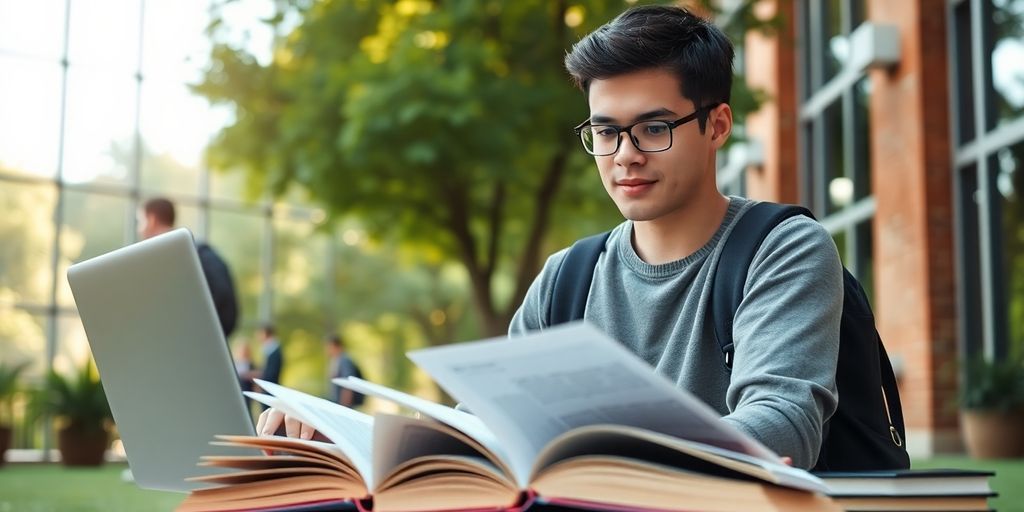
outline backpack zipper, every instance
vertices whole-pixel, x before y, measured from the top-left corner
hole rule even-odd
[[[880,387],[884,404],[885,411],[889,425],[889,429],[891,437],[896,446],[902,447],[902,439],[896,428],[894,427],[887,398],[884,387]]]

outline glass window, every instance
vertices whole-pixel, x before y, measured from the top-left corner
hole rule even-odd
[[[961,298],[961,314],[959,320],[962,343],[967,354],[975,354],[980,352],[984,338],[982,327],[982,303],[981,285],[982,279],[980,261],[979,216],[980,210],[978,187],[978,175],[976,166],[972,165],[959,171],[959,193],[957,199],[962,228],[959,233],[957,254],[961,277],[958,282]]]
[[[825,110],[824,120],[825,126],[825,155],[823,172],[828,189],[826,194],[827,214],[832,214],[847,206],[852,202],[853,194],[853,184],[848,172],[846,164],[846,149],[844,133],[844,121],[841,102],[835,102]]]
[[[970,7],[971,2],[963,1],[956,4],[953,9],[954,42],[955,46],[954,61],[955,72],[956,108],[959,119],[955,130],[958,144],[962,144],[972,141],[975,137],[975,121],[973,67],[973,55],[971,44],[973,35]]]
[[[63,314],[58,316],[56,349],[53,364],[54,371],[67,375],[77,371],[87,361],[92,359],[91,350],[80,317],[70,314]]]
[[[1007,287],[1003,295],[1008,299],[1005,303],[1008,326],[1007,332],[1012,351],[1019,355],[1024,355],[1024,201],[1021,196],[1024,191],[1024,142],[1017,145],[999,150],[996,154],[993,172],[995,179],[995,186],[1001,205],[999,212],[1002,216],[1000,222],[1002,246],[998,256],[1001,260],[1002,276],[1001,280]]]
[[[178,0],[171,2],[146,2],[144,10],[142,56],[142,67],[143,75],[147,80],[155,78],[185,83],[197,83],[209,60],[211,45],[210,39],[205,35],[205,30],[210,21],[209,10],[210,0]]]
[[[210,182],[209,186],[210,190],[210,196],[213,198],[225,199],[237,201],[242,197],[247,195],[250,187],[249,183],[250,179],[244,174],[240,172],[234,171],[223,172],[219,171],[211,171],[209,175]]]
[[[140,121],[140,127],[145,153],[143,158],[140,178],[143,188],[158,189],[171,193],[199,194],[200,171],[203,161],[203,151],[216,131],[225,124],[221,116],[222,110],[211,110],[206,100],[191,93],[185,83],[175,83],[157,80],[147,80],[142,83]]]
[[[328,314],[330,303],[327,269],[328,246],[329,240],[324,236],[316,233],[314,224],[302,217],[294,218],[283,216],[275,219],[274,226],[275,255],[273,277],[274,301],[273,305],[274,321],[289,342],[288,364],[291,384],[313,393],[319,393],[325,387],[323,337],[332,326]]]
[[[53,213],[56,201],[56,188],[51,185],[25,184],[9,182],[0,182],[0,217],[0,295],[0,303],[17,303],[48,304],[52,293],[52,255],[54,240]],[[0,354],[7,354],[1,349]]]
[[[16,54],[38,56],[56,61],[62,57],[65,29],[66,0],[0,0],[0,53],[7,52]],[[11,75],[3,73],[5,79]]]
[[[4,56],[0,54],[0,137],[0,171],[10,173],[29,173],[40,176],[51,177],[56,175],[60,143],[61,67],[55,62],[51,63]]]
[[[0,354],[3,354],[3,362],[11,364],[19,364],[23,362],[30,362],[29,366],[21,376],[28,381],[40,382],[45,374],[46,370],[46,333],[47,323],[45,316],[32,314],[24,310],[12,306],[0,299]]]
[[[126,75],[119,78],[104,73],[71,67],[68,73],[67,115],[64,145],[64,179],[73,182],[83,182],[96,180],[122,182],[127,181],[135,160],[134,144],[136,95],[137,81]]]
[[[874,273],[873,242],[873,222],[869,219],[868,221],[860,223],[855,227],[857,239],[856,256],[857,263],[854,274],[864,289],[869,301],[874,302]]]
[[[46,341],[47,317],[40,315],[35,315],[9,305],[0,296],[0,354],[4,363],[15,364],[28,363],[28,367],[20,376],[19,381],[25,388],[34,389],[41,385],[47,370],[46,361]],[[40,422],[33,421],[28,413],[28,397],[24,393],[14,401],[14,417],[11,423],[13,430],[12,448],[38,448],[41,435]]]
[[[991,27],[992,33],[991,37],[992,45],[990,52],[991,66],[991,82],[993,90],[988,93],[993,97],[995,118],[990,126],[1003,124],[1021,118],[1024,114],[1024,0],[990,0],[992,4]]]
[[[849,57],[850,50],[849,39],[843,27],[842,18],[843,0],[828,0],[821,3],[822,9],[821,18],[823,33],[822,47],[824,51],[824,83],[838,74]]]
[[[241,213],[229,211],[210,210],[210,233],[208,239],[211,246],[218,252],[228,265],[234,279],[240,307],[239,324],[232,338],[250,336],[253,329],[260,324],[260,303],[264,285],[264,281],[262,273],[264,253],[264,218],[257,214]]]
[[[65,190],[61,230],[62,249],[70,262],[79,262],[105,253],[124,246],[132,240],[125,240],[127,228],[128,215],[133,215],[128,198],[73,190]],[[66,305],[74,304],[66,279],[58,279],[60,303]]]
[[[870,100],[871,84],[870,79],[866,78],[859,81],[853,90],[854,110],[853,129],[854,143],[852,158],[854,166],[852,178],[854,182],[853,192],[855,200],[864,199],[872,194],[870,169],[871,160],[870,125],[871,125],[869,104]]]
[[[140,40],[141,0],[106,0],[101,2],[89,1],[70,2],[68,57],[72,65],[84,64],[92,67],[99,66],[118,71],[129,77],[138,70]]]

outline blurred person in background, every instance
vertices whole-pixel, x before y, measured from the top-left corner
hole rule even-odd
[[[340,335],[333,334],[326,337],[326,349],[329,360],[328,367],[329,381],[333,379],[351,377],[362,378],[361,370],[347,352],[342,339]],[[343,388],[330,382],[330,400],[350,408],[357,408],[365,402],[365,395]]]
[[[210,290],[225,339],[227,340],[236,327],[239,315],[235,287],[228,265],[211,246],[204,242],[197,242],[197,250],[203,272]],[[149,199],[143,206],[140,233],[142,239],[148,239],[174,229],[176,217],[175,206],[169,199],[158,197]]]

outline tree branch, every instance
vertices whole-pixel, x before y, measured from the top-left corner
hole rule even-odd
[[[493,276],[497,265],[498,255],[504,218],[504,207],[506,203],[506,187],[504,181],[498,180],[494,188],[489,218],[489,237],[487,255],[487,260],[484,262],[486,275]]]
[[[550,161],[542,184],[537,191],[536,198],[536,208],[537,213],[533,220],[529,236],[520,261],[520,265],[517,271],[515,290],[506,315],[510,320],[512,314],[521,302],[540,267],[540,253],[541,245],[549,227],[551,210],[553,203],[564,177],[567,166],[569,148],[563,145]]]

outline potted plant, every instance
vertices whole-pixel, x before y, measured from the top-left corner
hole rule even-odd
[[[975,458],[1007,458],[1024,456],[1024,410],[1024,361],[1015,358],[1002,361],[975,360],[967,366],[966,378],[961,387],[961,421],[965,443],[969,454]]]
[[[58,439],[58,447],[64,464],[71,466],[95,466],[103,463],[105,451],[109,443],[109,432],[112,421],[112,417],[102,384],[89,359],[72,376],[65,376],[51,370],[43,387],[39,391],[36,398],[36,413],[48,415],[56,420]]]
[[[15,365],[4,363],[0,363],[0,465],[4,464],[6,451],[11,446],[12,428],[14,417],[14,398],[18,391],[18,379],[21,373],[28,367],[28,362]]]

